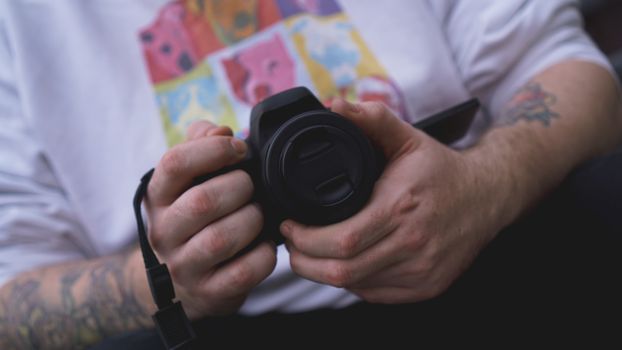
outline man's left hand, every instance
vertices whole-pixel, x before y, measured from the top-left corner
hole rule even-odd
[[[470,264],[485,244],[491,240],[504,224],[499,213],[506,209],[501,203],[508,202],[510,187],[507,178],[485,163],[443,145],[395,116],[382,103],[366,102],[355,105],[341,100],[335,100],[331,109],[356,123],[384,153],[387,163],[383,173],[377,182],[370,200],[360,212],[342,222],[322,227],[306,226],[288,219],[280,226],[289,250],[292,269],[299,275],[314,281],[348,289],[367,301],[385,303],[413,302],[434,297],[442,293]]]

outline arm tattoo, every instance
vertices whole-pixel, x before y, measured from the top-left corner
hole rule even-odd
[[[131,289],[125,268],[127,258],[117,256],[99,261],[88,267],[69,266],[58,279],[55,290],[43,285],[40,280],[44,278],[45,271],[35,274],[28,274],[26,278],[19,278],[4,288],[9,288],[0,305],[0,349],[81,349],[86,348],[111,335],[152,326],[150,319]]]
[[[530,82],[516,93],[508,105],[503,114],[501,125],[511,125],[516,123],[521,120],[532,121],[540,121],[544,126],[549,126],[554,117],[556,118],[560,116],[549,108],[556,102],[556,96],[543,90],[540,84],[534,82]]]

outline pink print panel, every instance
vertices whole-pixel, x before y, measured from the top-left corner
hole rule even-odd
[[[251,46],[236,53],[232,58],[226,59],[222,62],[233,90],[238,99],[251,106],[271,95],[291,87],[295,86],[295,70],[293,58],[289,54],[281,37],[276,33],[265,41],[258,42]]]

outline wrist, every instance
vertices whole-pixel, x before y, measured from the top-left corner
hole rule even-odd
[[[513,169],[512,164],[508,157],[502,156],[492,148],[478,145],[461,153],[467,165],[467,172],[476,192],[483,210],[482,217],[490,220],[495,234],[516,219],[524,209],[526,201],[524,197],[525,192],[518,173]]]

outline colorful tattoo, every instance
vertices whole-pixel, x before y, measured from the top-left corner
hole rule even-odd
[[[540,84],[532,82],[522,88],[517,92],[509,103],[503,114],[502,123],[500,124],[509,125],[514,124],[521,120],[534,121],[539,121],[548,127],[553,119],[560,116],[549,108],[556,102],[556,96],[543,90]]]
[[[89,267],[69,267],[59,279],[56,292],[40,283],[45,273],[30,274],[23,278],[19,278],[6,286],[0,307],[0,349],[83,349],[93,345],[105,338],[118,333],[150,327],[153,323],[135,296],[129,285],[125,270],[126,259],[117,257],[102,260]]]

